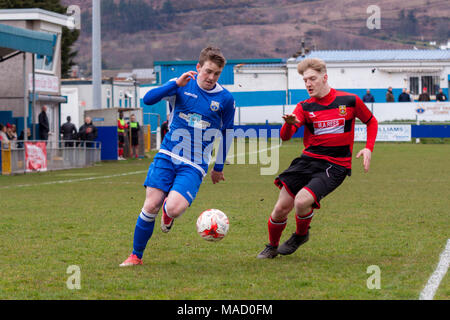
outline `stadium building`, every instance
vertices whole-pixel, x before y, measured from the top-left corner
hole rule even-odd
[[[78,127],[84,123],[84,119],[85,111],[93,109],[93,100],[92,79],[61,79],[61,92],[67,99],[66,103],[61,104],[61,119],[64,120],[68,114],[72,117],[72,122]],[[138,102],[135,98],[139,89],[139,84],[136,80],[116,77],[112,77],[107,79],[102,79],[101,89],[102,93],[101,102],[103,108],[134,108],[139,107]]]
[[[369,88],[375,99],[375,104],[382,104],[392,109],[386,101],[387,88],[392,87],[396,102],[403,88],[409,89],[416,101],[425,86],[433,100],[440,87],[448,98],[450,77],[450,50],[342,50],[340,51],[313,51],[304,57],[316,57],[323,59],[327,64],[330,85],[334,88],[356,94],[362,98]],[[295,66],[304,58],[300,56],[296,58],[259,60],[229,60],[218,82],[230,90],[235,98],[237,107],[235,123],[240,124],[250,123],[279,122],[283,113],[292,111],[298,102],[308,98],[308,94]],[[195,70],[196,61],[155,61],[155,68],[157,85],[162,84],[188,70]],[[166,111],[165,101],[150,107],[143,104],[142,99],[146,92],[153,86],[143,84],[140,93],[142,108],[157,112],[164,120]],[[391,113],[393,119],[414,119],[416,106],[410,106],[407,111],[405,105],[403,114]],[[450,120],[449,111],[441,110],[442,120]]]
[[[26,127],[31,128],[34,137],[38,139],[38,116],[44,104],[48,107],[47,113],[49,119],[50,131],[49,140],[57,141],[59,137],[60,117],[60,104],[67,100],[61,93],[60,81],[61,75],[61,45],[62,27],[70,25],[71,21],[68,16],[40,9],[9,9],[0,11],[0,84],[0,122],[4,124],[8,123],[16,125],[18,134]],[[35,85],[33,91],[33,81]]]

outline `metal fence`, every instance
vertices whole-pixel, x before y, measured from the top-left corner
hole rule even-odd
[[[46,148],[47,170],[55,170],[86,167],[101,161],[101,142],[93,141],[80,141],[68,140],[55,142],[51,141],[29,140],[27,142],[46,142]],[[3,156],[10,156],[10,174],[15,174],[27,172],[26,164],[24,142],[26,141],[11,141],[9,146],[3,145]],[[9,152],[5,152],[5,147],[9,148]],[[7,160],[2,157],[2,161],[7,161]],[[3,174],[7,174],[7,172],[3,172]]]

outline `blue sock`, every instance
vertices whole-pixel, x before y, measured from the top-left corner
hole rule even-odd
[[[155,221],[157,214],[150,214],[142,210],[137,220],[134,234],[133,247],[133,252],[137,257],[141,259],[142,257],[148,241],[151,237],[153,232]]]

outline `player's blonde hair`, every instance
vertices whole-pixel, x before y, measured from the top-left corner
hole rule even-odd
[[[300,75],[303,75],[306,70],[308,69],[312,69],[322,74],[328,73],[327,72],[326,64],[322,59],[316,58],[306,58],[297,65],[297,70]]]

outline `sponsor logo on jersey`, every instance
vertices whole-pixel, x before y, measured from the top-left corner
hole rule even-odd
[[[337,118],[339,119],[334,119],[322,121],[317,121],[313,122],[314,129],[314,133],[317,135],[335,133],[344,133],[345,119],[346,118]]]
[[[309,112],[310,119],[311,118],[313,118],[317,116],[313,113],[315,112]]]
[[[345,116],[347,114],[346,109],[346,105],[339,105],[339,113],[341,116]]]
[[[202,116],[198,114],[194,113],[185,114],[181,112],[180,111],[179,116],[180,118],[185,120],[188,124],[191,127],[203,129],[205,129],[211,126],[211,124],[209,122],[202,120]]]
[[[195,94],[188,92],[185,91],[184,94],[191,97],[196,98],[197,98],[199,97]]]
[[[219,110],[220,104],[221,103],[212,100],[211,102],[210,109],[215,112],[217,112]]]

